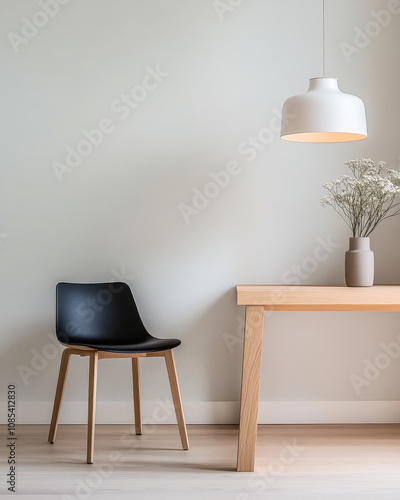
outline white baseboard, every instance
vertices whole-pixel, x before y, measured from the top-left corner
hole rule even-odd
[[[400,401],[260,401],[258,424],[332,424],[357,423],[400,423]],[[237,424],[239,420],[239,402],[184,402],[184,409],[187,424]],[[109,402],[99,401],[97,405],[96,416],[96,423],[103,424],[126,424],[133,423],[133,404],[129,402],[113,401]],[[21,402],[17,402],[17,423],[22,424],[48,424],[51,418],[52,402]],[[173,407],[170,401],[142,402],[142,413],[143,423],[152,424],[157,423],[172,424],[176,423]],[[82,424],[87,422],[87,403],[64,401],[59,423],[70,424]],[[0,408],[1,423],[5,425],[7,416],[5,403],[1,401]]]

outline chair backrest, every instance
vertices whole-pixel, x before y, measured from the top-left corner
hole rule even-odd
[[[124,282],[101,283],[68,283],[62,282],[57,284],[56,291],[56,332],[58,340],[64,343],[70,344],[86,342],[106,344],[126,344],[146,339],[150,336],[143,324],[129,286]]]

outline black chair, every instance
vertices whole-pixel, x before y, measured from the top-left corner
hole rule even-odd
[[[140,398],[139,357],[164,357],[166,364],[183,450],[189,448],[186,428],[172,349],[180,345],[181,341],[177,339],[159,339],[150,335],[143,324],[129,286],[123,282],[107,283],[80,284],[72,283],[58,283],[56,289],[56,332],[58,340],[68,348],[63,351],[48,440],[51,444],[55,441],[62,399],[71,355],[88,356],[90,360],[89,379],[87,456],[87,463],[93,463],[97,377],[98,360],[110,358],[132,358],[132,365],[135,429],[137,436],[142,433]]]

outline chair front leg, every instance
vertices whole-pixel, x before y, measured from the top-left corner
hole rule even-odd
[[[180,393],[175,364],[174,358],[172,350],[167,350],[164,355],[169,378],[175,411],[180,435],[183,449],[188,451],[189,447],[187,432],[183,411]]]
[[[132,368],[133,390],[134,407],[135,429],[136,435],[142,435],[141,409],[140,384],[140,382],[139,357],[132,357]]]
[[[89,354],[90,359],[89,372],[89,384],[88,407],[88,424],[87,447],[87,464],[93,464],[94,447],[95,425],[96,396],[97,392],[97,384],[98,362],[98,351],[94,351]]]
[[[68,371],[70,359],[73,349],[68,348],[63,351],[61,360],[60,365],[58,381],[55,396],[51,421],[48,438],[48,441],[53,444],[55,441],[58,425],[59,418],[61,407]]]

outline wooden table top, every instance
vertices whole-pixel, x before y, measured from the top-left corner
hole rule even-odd
[[[287,311],[400,311],[400,285],[376,285],[368,287],[327,286],[303,285],[237,285],[237,305],[263,305],[266,310]]]

